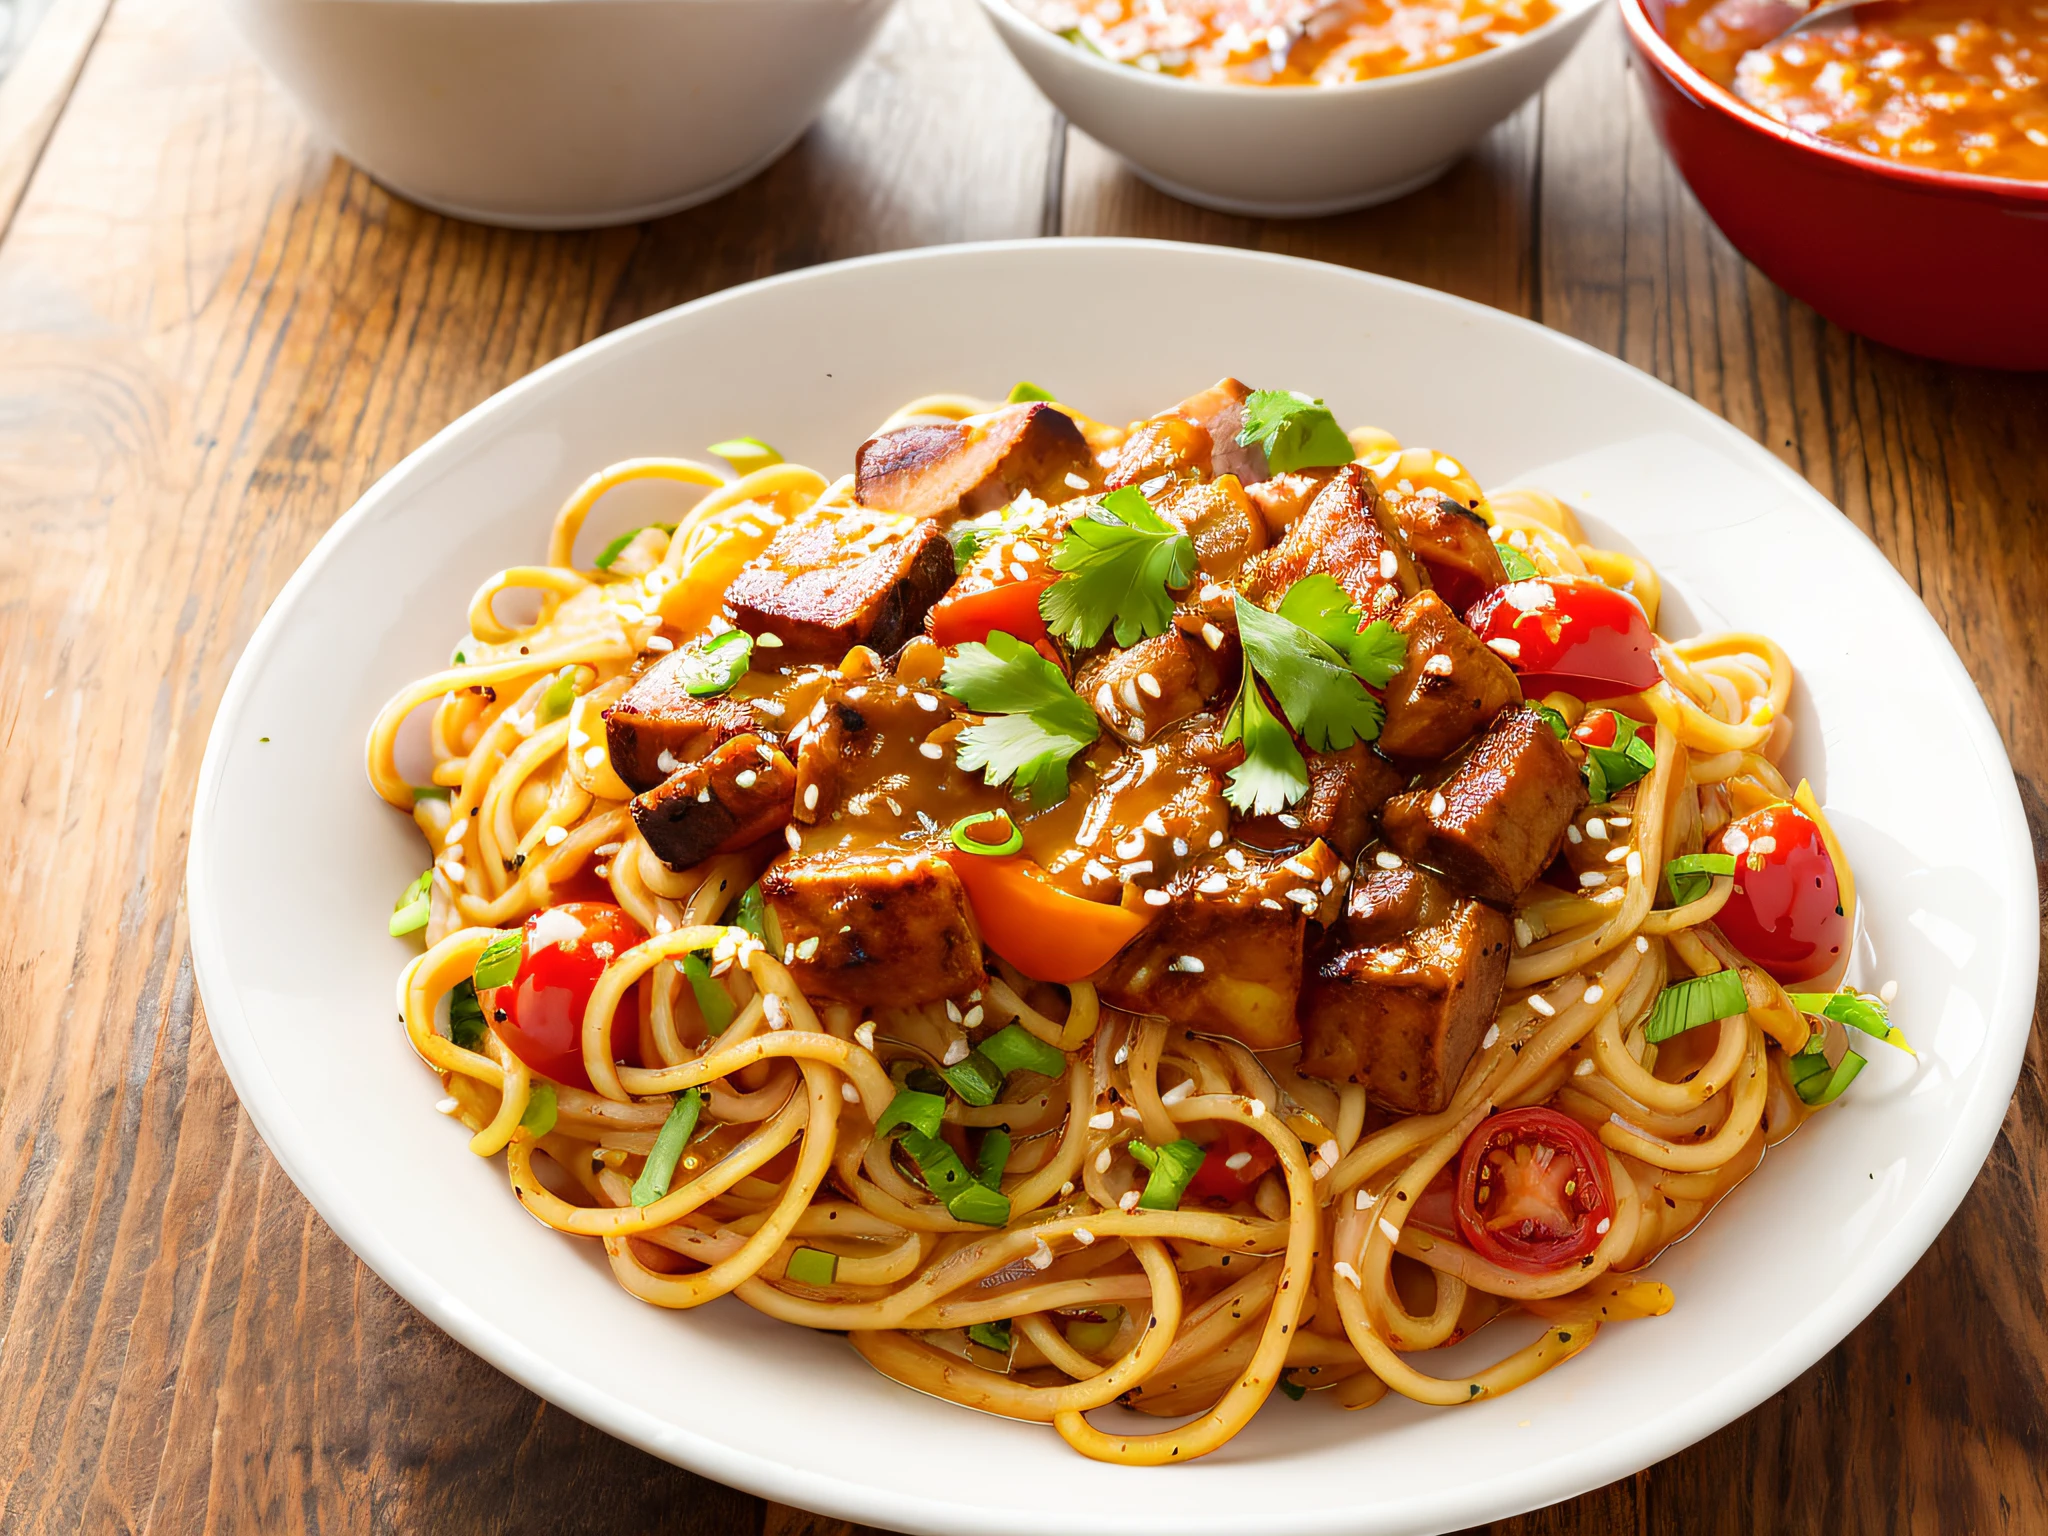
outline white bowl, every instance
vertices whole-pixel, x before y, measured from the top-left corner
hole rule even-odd
[[[1351,84],[1283,87],[1209,83],[1156,74],[1110,61],[1043,28],[1003,0],[979,0],[1007,47],[1047,98],[1074,124],[1127,160],[1137,175],[1175,197],[1234,214],[1287,217],[1324,215],[1384,202],[1427,185],[1537,91],[1577,43],[1597,10],[1598,0],[1559,0],[1556,18],[1500,47],[1439,67]]]
[[[1765,448],[1651,378],[1539,326],[1436,293],[1329,266],[1187,245],[1036,241],[872,257],[732,289],[594,341],[485,403],[403,462],[332,528],[272,606],[235,670],[206,751],[191,834],[189,906],[196,973],[213,1037],[255,1126],[325,1220],[390,1284],[461,1341],[562,1407],[654,1453],[755,1493],[886,1529],[963,1536],[1371,1536],[1473,1526],[1627,1476],[1742,1414],[1820,1358],[1900,1280],[1958,1205],[2001,1126],[2029,1034],[2039,940],[2032,846],[2008,760],[1967,675],[1925,609],[1867,539]],[[1770,1153],[1759,1171],[1653,1269],[1678,1296],[1670,1316],[1615,1326],[1572,1362],[1512,1394],[1439,1410],[1391,1397],[1361,1414],[1276,1399],[1223,1452],[1186,1466],[1123,1469],[1080,1459],[1054,1433],[924,1398],[873,1373],[841,1339],[770,1321],[731,1298],[694,1313],[662,1312],[623,1293],[595,1248],[539,1227],[435,1103],[443,1090],[410,1050],[391,1001],[409,943],[385,936],[391,901],[424,862],[418,832],[370,791],[362,762],[367,723],[401,683],[443,662],[483,577],[544,550],[554,507],[595,468],[630,455],[683,453],[746,432],[835,474],[886,411],[937,388],[996,396],[1028,377],[1113,421],[1130,419],[1224,374],[1324,394],[1342,418],[1453,452],[1490,485],[1528,479],[1574,501],[1597,535],[1653,559],[1666,580],[1666,628],[1757,627],[1781,640],[1798,668],[1791,771],[1813,776],[1857,871],[1864,934],[1851,977],[1900,983],[1895,1015],[1922,1057],[1880,1052],[1845,1098]],[[1133,329],[1133,315],[1276,312],[1311,323]],[[605,503],[584,536],[589,550],[655,508]],[[1492,1329],[1462,1349],[1502,1353]],[[1938,1317],[1903,1326],[1985,1326]]]
[[[460,218],[525,228],[592,228],[658,217],[719,195],[763,170],[804,133],[885,17],[891,0],[226,0],[237,29],[322,134],[378,181],[411,200]]]

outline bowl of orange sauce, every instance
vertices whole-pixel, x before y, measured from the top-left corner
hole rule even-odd
[[[1138,175],[1176,197],[1229,212],[1276,217],[1327,214],[1390,200],[1432,181],[1541,87],[1591,22],[1599,0],[982,0],[983,8],[1017,61],[1068,120],[1122,156]]]
[[[2048,369],[2048,5],[2038,0],[1877,0],[1783,37],[1778,30],[1805,6],[1789,0],[1619,0],[1653,119],[1669,153],[1711,217],[1738,248],[1784,289],[1847,329],[1916,354],[1959,363],[2013,369]]]

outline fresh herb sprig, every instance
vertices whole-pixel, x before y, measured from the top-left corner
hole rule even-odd
[[[967,709],[986,718],[960,732],[956,762],[964,772],[982,771],[990,785],[1008,784],[1040,805],[1056,804],[1066,796],[1070,760],[1097,740],[1101,726],[1093,709],[1076,695],[1057,666],[1013,636],[997,630],[985,641],[959,645],[945,663],[941,686]]]
[[[1242,427],[1236,440],[1240,446],[1262,445],[1269,469],[1276,473],[1316,467],[1336,467],[1351,463],[1357,457],[1349,439],[1322,400],[1293,390],[1261,390],[1252,392],[1246,401]]]
[[[1172,622],[1173,590],[1186,587],[1195,573],[1196,553],[1188,535],[1159,514],[1136,487],[1122,487],[1103,496],[1096,508],[1069,523],[1048,562],[1061,576],[1040,597],[1040,610],[1049,632],[1077,648],[1094,646],[1110,631],[1121,646],[1164,633]]]

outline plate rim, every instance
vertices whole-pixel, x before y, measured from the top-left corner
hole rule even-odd
[[[1995,788],[1991,813],[2009,833],[1995,849],[2038,913],[2039,883],[2015,770],[1981,694],[1940,624],[1868,535],[1758,441],[1683,392],[1605,351],[1525,317],[1382,274],[1266,251],[1127,237],[1040,237],[919,247],[818,264],[724,288],[624,325],[554,358],[463,412],[380,476],[321,536],[269,604],[239,656],[216,709],[196,784],[185,880],[190,948],[208,1032],[244,1111],[289,1179],[348,1248],[404,1299],[471,1351],[561,1409],[651,1454],[750,1493],[865,1523],[918,1532],[973,1532],[980,1536],[1040,1536],[1023,1512],[884,1488],[737,1449],[694,1429],[643,1411],[548,1360],[468,1307],[365,1221],[353,1197],[335,1185],[257,1051],[253,1030],[227,965],[214,915],[211,831],[227,753],[263,659],[335,551],[412,477],[483,422],[596,356],[636,345],[648,334],[742,295],[875,267],[1031,252],[1054,262],[1101,249],[1145,252],[1161,258],[1320,269],[1366,285],[1432,301],[1479,323],[1517,328],[1667,394],[1745,465],[1772,478],[1794,499],[1835,514],[1872,580],[1895,584],[1956,691],[1971,746]],[[1717,1381],[1714,1390],[1547,1463],[1391,1501],[1414,1512],[1404,1531],[1443,1531],[1557,1503],[1662,1461],[1740,1418],[1808,1369],[1866,1319],[1929,1249],[1968,1193],[1998,1137],[2023,1064],[2038,968],[2040,927],[2015,913],[2004,934],[2005,974],[2028,1002],[2027,1028],[2001,1032],[1992,1016],[1984,1071],[1958,1113],[1969,1129],[1949,1139],[1917,1196],[1851,1278],[1786,1333],[1780,1347]],[[1170,1530],[1190,1536],[1239,1536],[1242,1522],[1163,1503],[1156,1517],[1112,1517],[1089,1528],[1131,1536]],[[1338,1536],[1358,1529],[1372,1507],[1386,1518],[1389,1502],[1297,1512],[1285,1529],[1300,1536]]]

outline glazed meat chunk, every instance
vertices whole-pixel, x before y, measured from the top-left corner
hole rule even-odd
[[[1211,481],[1186,481],[1162,495],[1158,505],[1167,518],[1187,532],[1195,548],[1199,570],[1210,579],[1219,582],[1233,582],[1247,562],[1267,546],[1267,526],[1234,475]]]
[[[1249,856],[1235,847],[1186,871],[1172,886],[1171,899],[1148,928],[1114,959],[1098,985],[1103,1000],[1137,1013],[1165,1015],[1186,1028],[1230,1036],[1259,1051],[1287,1045],[1298,1039],[1297,1010],[1307,925],[1335,916],[1341,870],[1337,854],[1319,842],[1304,852],[1283,858]]]
[[[1579,773],[1548,724],[1534,711],[1523,709],[1504,714],[1465,754],[1383,808],[1380,821],[1387,840],[1402,856],[1443,873],[1454,886],[1485,901],[1508,904],[1533,881],[1558,850],[1572,816],[1587,803],[1587,793]]]
[[[927,611],[954,581],[953,548],[936,524],[884,514],[860,515],[839,507],[828,515],[791,522],[732,582],[725,596],[727,616],[784,664],[835,663],[853,646],[865,644],[887,655],[920,631]]]
[[[986,983],[982,953],[963,887],[949,864],[928,852],[875,849],[782,857],[762,875],[761,889],[782,941],[781,957],[806,995],[864,1006],[909,1006],[962,996]]]
[[[1301,1000],[1302,1072],[1329,1080],[1362,1083],[1380,1103],[1403,1113],[1432,1113],[1443,1110],[1495,1015],[1509,957],[1510,921],[1501,910],[1450,894],[1435,878],[1411,865],[1362,873],[1351,892],[1345,914],[1308,967]]]
[[[1347,859],[1354,858],[1371,834],[1374,815],[1389,798],[1406,786],[1407,776],[1364,743],[1353,743],[1349,748],[1306,753],[1309,789],[1302,800],[1278,815],[1239,819],[1233,834],[1248,845],[1273,852],[1288,852],[1321,838]]]
[[[1244,584],[1247,595],[1264,606],[1275,607],[1295,580],[1316,572],[1330,573],[1368,619],[1388,617],[1423,584],[1402,534],[1385,506],[1376,485],[1361,465],[1351,464],[1339,471],[1288,529],[1281,542],[1250,563]]]
[[[1176,412],[1204,429],[1212,444],[1207,471],[1212,478],[1233,474],[1245,487],[1268,479],[1269,471],[1263,445],[1240,445],[1237,440],[1243,428],[1245,405],[1252,391],[1235,378],[1226,377],[1214,386],[1180,403]]]
[[[645,842],[664,863],[681,871],[714,854],[739,851],[776,832],[788,821],[794,798],[795,768],[783,753],[753,733],[728,738],[700,760],[683,767],[662,784],[636,797],[631,804],[632,817]]]
[[[1392,499],[1394,515],[1415,556],[1428,572],[1433,585],[1453,611],[1462,614],[1490,590],[1506,583],[1506,573],[1487,526],[1477,514],[1438,492]]]
[[[1074,679],[1075,692],[1091,701],[1103,725],[1131,744],[1142,745],[1168,726],[1207,708],[1229,682],[1224,654],[1174,628],[1125,649],[1111,649],[1082,667]]]
[[[1033,402],[1007,406],[974,423],[915,423],[870,438],[856,453],[856,496],[863,505],[891,510],[922,520],[974,516],[1006,505],[1026,491],[1048,502],[1059,502],[1093,486],[1095,465],[1087,443],[1072,418],[1047,403]]]
[[[756,728],[756,712],[750,704],[727,696],[704,698],[692,696],[683,682],[691,651],[674,651],[637,680],[604,714],[608,755],[615,772],[636,792],[646,792],[663,783],[680,768],[699,759],[722,741]]]
[[[1393,758],[1430,762],[1450,755],[1506,708],[1522,703],[1520,685],[1511,667],[1481,643],[1436,592],[1427,590],[1407,600],[1391,623],[1408,638],[1407,659],[1385,688],[1385,719],[1379,739],[1380,748]]]

